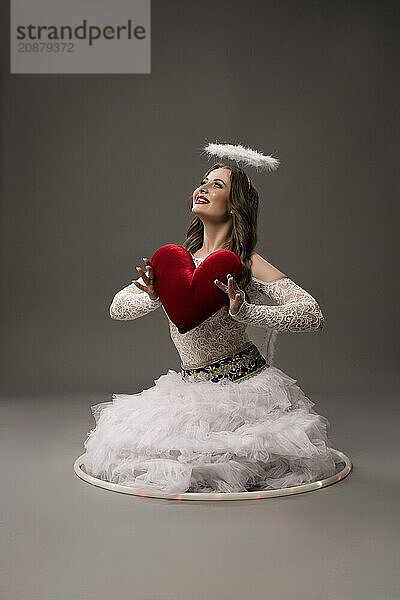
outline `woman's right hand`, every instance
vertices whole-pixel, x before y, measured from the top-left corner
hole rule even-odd
[[[156,300],[158,297],[154,287],[154,276],[152,268],[150,262],[148,258],[143,258],[145,264],[146,274],[141,267],[137,266],[136,265],[136,269],[144,282],[145,286],[136,280],[132,280],[132,284],[133,283],[140,289],[146,292],[152,300]]]

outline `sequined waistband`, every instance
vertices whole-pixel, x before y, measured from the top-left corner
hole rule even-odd
[[[187,382],[202,381],[209,381],[216,383],[223,379],[228,379],[231,381],[241,381],[256,374],[269,365],[268,365],[256,346],[251,342],[240,350],[222,358],[218,359],[200,367],[192,368],[181,368],[182,379]]]

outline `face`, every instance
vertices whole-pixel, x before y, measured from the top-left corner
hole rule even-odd
[[[193,197],[192,212],[202,219],[203,217],[217,221],[225,221],[230,218],[230,208],[229,199],[231,186],[230,181],[231,171],[227,168],[223,167],[215,169],[202,179],[199,186],[193,191]]]

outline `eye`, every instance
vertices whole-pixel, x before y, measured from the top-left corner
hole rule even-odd
[[[215,185],[217,185],[221,188],[222,188],[222,184],[221,183],[216,181],[215,183],[214,181]],[[200,185],[204,185],[202,184],[206,183],[206,180],[202,180],[200,183]]]

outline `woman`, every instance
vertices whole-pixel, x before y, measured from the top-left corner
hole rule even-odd
[[[226,248],[236,253],[242,261],[242,274],[237,282],[227,273],[227,280],[213,282],[228,295],[229,302],[198,326],[182,335],[168,317],[171,336],[181,358],[181,373],[171,370],[154,381],[155,385],[136,394],[113,394],[113,401],[91,407],[97,424],[85,441],[86,452],[82,460],[83,468],[95,477],[141,490],[161,491],[166,494],[189,492],[231,492],[282,488],[318,480],[335,474],[335,460],[329,449],[327,434],[329,421],[312,410],[313,405],[293,379],[272,364],[274,341],[277,331],[316,331],[322,329],[324,318],[318,303],[313,297],[255,251],[257,238],[258,194],[244,170],[238,167],[218,162],[209,169],[190,198],[190,209],[193,215],[183,247],[191,254],[196,267],[213,252]],[[155,290],[153,270],[149,260],[144,257],[145,269],[136,267],[140,277],[115,295],[110,308],[111,318],[121,320],[136,319],[162,306]],[[262,354],[245,333],[248,325],[265,328],[267,342]]]

